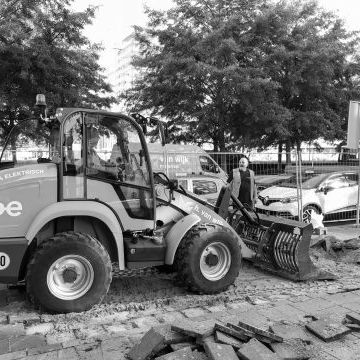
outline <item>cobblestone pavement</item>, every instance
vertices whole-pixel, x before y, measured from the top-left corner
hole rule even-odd
[[[255,325],[264,329],[278,321],[303,325],[309,321],[309,316],[319,316],[330,313],[342,320],[348,312],[354,311],[360,313],[360,267],[356,262],[348,263],[338,256],[316,251],[311,256],[318,266],[335,272],[339,278],[335,281],[293,282],[262,271],[245,263],[235,284],[225,292],[217,295],[195,295],[179,285],[175,276],[151,271],[133,276],[121,277],[115,272],[110,292],[103,303],[84,313],[51,315],[41,313],[26,301],[25,289],[21,287],[10,288],[4,287],[0,288],[0,360],[9,359],[120,359],[125,359],[129,350],[145,333],[152,326],[172,322],[184,318],[197,320],[211,318],[221,319],[225,316],[240,316],[245,322],[249,320]],[[360,333],[353,332],[341,339],[327,344],[308,334],[312,339],[313,360],[331,359],[348,360],[360,359]]]

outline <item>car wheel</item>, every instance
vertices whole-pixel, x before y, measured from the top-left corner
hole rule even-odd
[[[236,237],[231,231],[219,225],[209,224],[203,224],[194,227],[186,234],[179,247],[176,256],[176,268],[178,269],[180,280],[189,287],[193,292],[210,294],[223,291],[233,284],[239,272],[241,264],[241,250]]]
[[[316,207],[312,205],[307,205],[309,206],[305,206],[305,208],[303,210],[303,222],[308,223],[312,222],[311,221],[311,214],[313,210],[316,214],[320,214],[320,211]]]
[[[33,303],[48,312],[59,312],[63,313],[85,311],[101,301],[108,291],[112,277],[112,266],[108,253],[98,240],[84,233],[64,232],[58,234],[42,243],[33,255],[27,267],[26,284],[28,295]]]

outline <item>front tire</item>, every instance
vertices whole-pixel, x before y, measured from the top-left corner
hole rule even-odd
[[[26,282],[27,292],[32,302],[43,310],[50,312],[59,312],[63,313],[84,311],[88,310],[94,305],[100,302],[107,293],[112,279],[112,266],[108,253],[98,240],[86,234],[73,232],[66,232],[58,234],[42,243],[33,255],[27,267]]]
[[[316,214],[320,214],[320,212],[315,206],[311,205],[307,205],[303,210],[303,222],[308,223],[312,222],[311,221],[311,213],[313,210]]]
[[[194,227],[186,234],[177,251],[176,258],[176,267],[178,270],[181,281],[187,285],[193,292],[211,294],[218,293],[227,289],[235,280],[238,275],[241,264],[241,250],[236,236],[228,229],[222,226],[213,224],[203,224]]]

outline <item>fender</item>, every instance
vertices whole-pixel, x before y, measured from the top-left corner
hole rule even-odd
[[[234,235],[238,240],[241,250],[242,257],[248,259],[252,259],[256,255],[255,252],[248,247],[237,233],[234,228],[231,227],[220,215],[216,213],[207,206],[201,202],[197,201],[196,197],[191,196],[187,196],[181,193],[175,192],[176,199],[172,204],[177,208],[189,214],[184,219],[191,215],[195,215],[201,222],[206,223],[215,223],[225,227],[229,229]],[[177,228],[177,226],[180,222],[180,221],[174,226],[178,229],[176,234],[173,233],[172,228],[169,232],[172,236],[168,243],[174,253],[172,257],[169,254],[169,258],[165,258],[165,263],[168,264],[172,264],[175,252],[180,241],[183,236],[188,229],[195,224],[193,224],[183,231],[183,228]],[[174,250],[172,247],[173,245],[170,241],[176,243],[176,247]],[[176,238],[181,235],[180,239]],[[172,261],[169,263],[167,261]]]
[[[201,219],[198,215],[191,213],[180,220],[173,226],[166,236],[166,241],[167,247],[165,257],[165,264],[169,265],[173,264],[174,259],[176,251],[180,242],[188,230],[196,224],[200,223]]]
[[[44,225],[55,218],[67,216],[90,216],[98,219],[105,223],[113,234],[116,242],[117,247],[120,271],[121,270],[125,269],[124,250],[122,230],[118,220],[112,211],[106,206],[98,202],[82,201],[64,201],[62,202],[54,203],[44,208],[38,213],[25,235],[30,245],[36,235]]]

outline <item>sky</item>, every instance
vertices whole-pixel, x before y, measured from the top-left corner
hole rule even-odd
[[[89,4],[99,6],[97,13],[92,25],[87,27],[85,31],[86,36],[94,42],[102,43],[106,50],[102,55],[100,61],[101,65],[105,67],[112,65],[112,58],[116,53],[116,48],[121,47],[121,40],[131,33],[132,29],[132,25],[146,25],[146,16],[143,12],[143,7],[145,4],[154,9],[166,9],[170,8],[172,4],[172,0],[74,0],[73,7],[76,10],[84,10]],[[318,0],[319,4],[324,8],[335,12],[345,20],[346,25],[349,30],[360,30],[359,14],[360,6],[360,0]]]
[[[94,42],[98,43],[102,43],[106,50],[100,60],[100,63],[104,66],[110,65],[113,61],[108,57],[115,56],[117,49],[121,47],[121,41],[132,32],[132,25],[145,25],[147,18],[143,11],[144,5],[146,5],[153,9],[164,10],[170,8],[172,4],[172,0],[74,0],[73,4],[73,8],[79,11],[84,10],[89,5],[94,5],[99,7],[93,20],[93,24],[85,29],[85,35]]]

